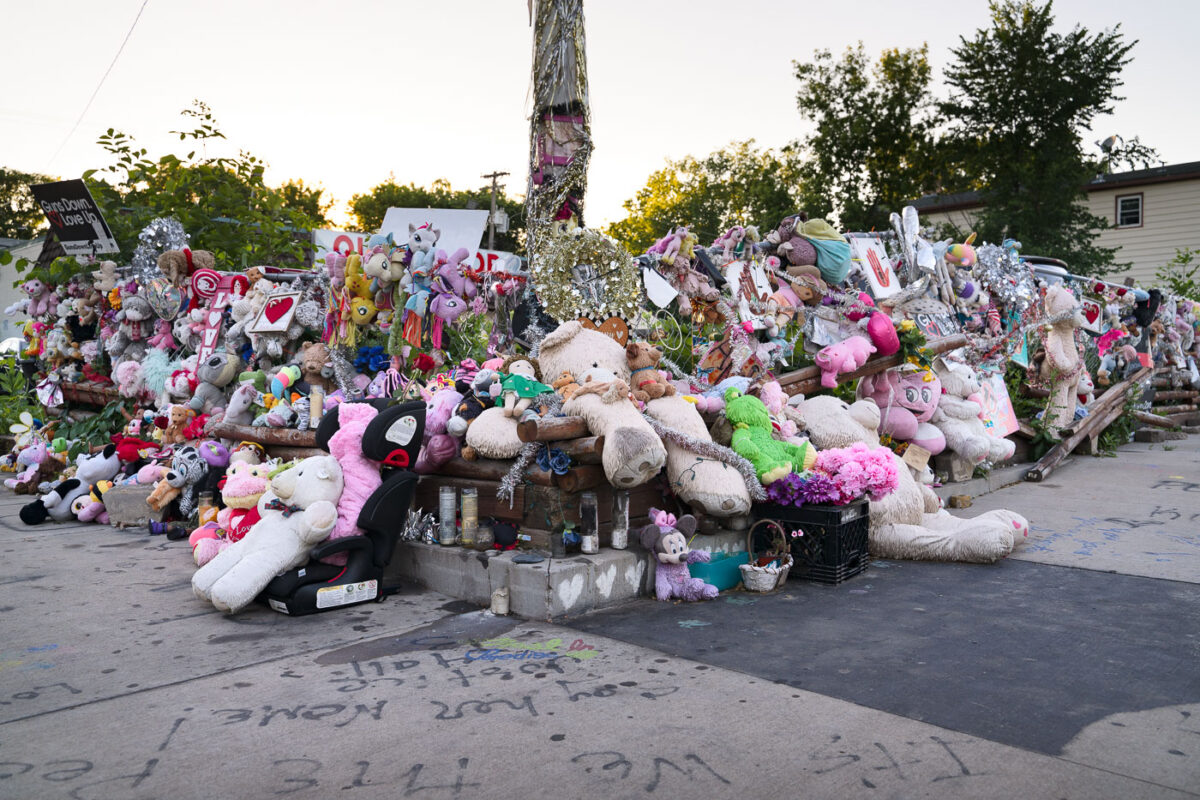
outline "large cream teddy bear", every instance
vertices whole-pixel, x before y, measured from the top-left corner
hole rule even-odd
[[[870,549],[873,555],[884,558],[991,563],[1009,554],[1015,545],[1028,535],[1028,523],[1022,516],[1007,510],[990,511],[972,519],[956,518],[940,508],[940,500],[928,487],[916,482],[904,464],[897,458],[898,488],[881,500],[870,502]],[[812,441],[820,449],[846,447],[858,441],[874,446],[880,444],[876,433],[881,413],[873,401],[861,400],[850,405],[832,396],[817,396],[804,401],[798,409]]]
[[[659,473],[665,464],[672,491],[691,506],[713,516],[728,517],[748,513],[751,500],[740,472],[720,461],[700,456],[670,441],[666,446],[629,398],[611,393],[578,391],[562,405],[563,414],[584,416],[593,434],[606,436],[602,460],[609,482],[622,489],[643,484]],[[619,380],[628,386],[631,375],[625,349],[613,339],[597,331],[583,328],[578,321],[568,321],[544,338],[537,353],[543,375],[556,376],[568,371],[586,386],[588,375],[595,374],[598,380]],[[704,441],[712,440],[694,404],[677,395],[649,401],[645,413],[664,425]]]
[[[1044,338],[1045,357],[1041,366],[1041,378],[1051,385],[1051,397],[1045,413],[1046,429],[1055,436],[1060,429],[1073,423],[1077,400],[1076,389],[1083,366],[1082,359],[1074,337],[1075,329],[1085,324],[1082,313],[1074,295],[1062,285],[1052,285],[1047,289],[1044,304],[1047,317],[1063,317],[1049,326]]]
[[[1005,461],[1015,454],[1015,445],[1012,441],[989,434],[980,416],[983,410],[980,384],[973,370],[965,364],[954,364],[939,358],[935,361],[934,369],[941,383],[943,393],[930,421],[944,434],[947,448],[974,465],[987,461],[994,463]]]
[[[210,602],[221,611],[235,613],[247,606],[277,574],[306,563],[311,548],[329,536],[338,521],[337,504],[343,489],[343,474],[337,459],[331,456],[314,456],[306,459],[273,479],[267,492],[259,499],[258,510],[261,518],[241,540],[223,550],[194,574],[192,584],[196,597]]]

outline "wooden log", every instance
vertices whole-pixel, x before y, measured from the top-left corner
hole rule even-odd
[[[601,463],[604,444],[604,436],[597,436],[563,441],[554,443],[553,447],[566,453],[575,463],[592,465]]]
[[[1162,415],[1166,415],[1187,413],[1196,411],[1199,407],[1195,404],[1180,404],[1182,405],[1164,406],[1155,406],[1151,409],[1156,413]]]
[[[1027,384],[1021,384],[1021,392],[1023,396],[1031,398],[1040,399],[1049,398],[1051,394],[1049,390],[1044,388],[1030,386]]]
[[[570,416],[563,417],[545,417],[523,421],[518,424],[518,438],[523,442],[536,442],[559,441],[587,437],[591,434],[586,422],[582,417]]]
[[[256,442],[267,447],[276,446],[298,448],[316,448],[316,430],[302,431],[288,428],[256,427],[214,422],[206,426],[207,435],[216,438]]]
[[[1091,436],[1097,436],[1121,414],[1124,409],[1124,399],[1129,388],[1150,374],[1150,368],[1143,368],[1129,378],[1114,385],[1093,403],[1093,407],[1089,415],[1078,423],[1071,434],[1053,447],[1031,468],[1026,472],[1025,480],[1036,482],[1042,481],[1085,439]]]
[[[312,447],[268,446],[269,454],[273,457],[279,458],[288,461],[296,459],[303,459],[315,456],[322,456],[330,454],[320,448]]]
[[[821,370],[814,365],[779,376],[777,380],[788,395],[805,394],[824,388],[821,383]],[[903,363],[904,359],[901,353],[869,359],[863,367],[855,371],[838,375],[837,380],[839,384],[877,373]],[[967,335],[961,333],[928,342],[925,349],[931,355],[935,355],[953,350],[968,344]]]
[[[603,467],[596,465],[581,465],[572,468],[562,475],[553,475],[554,486],[565,492],[575,493],[595,488],[602,485],[608,485]]]
[[[481,480],[502,481],[511,468],[513,462],[488,459],[478,459],[474,461],[469,461],[457,456],[444,463],[438,470],[439,474]],[[535,466],[526,470],[523,479],[540,486],[553,486],[551,473],[544,472]]]
[[[1146,424],[1163,428],[1172,428],[1177,426],[1171,420],[1156,414],[1139,411],[1135,411],[1133,416],[1138,420]]]
[[[1156,391],[1153,398],[1153,403],[1182,400],[1191,402],[1195,402],[1197,398],[1200,398],[1200,392],[1189,390],[1171,390],[1169,391]]]

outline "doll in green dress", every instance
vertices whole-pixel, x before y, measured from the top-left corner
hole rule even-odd
[[[511,356],[506,360],[501,369],[504,374],[500,386],[505,416],[519,417],[531,406],[534,397],[554,391],[553,387],[541,383],[536,359],[524,356]]]

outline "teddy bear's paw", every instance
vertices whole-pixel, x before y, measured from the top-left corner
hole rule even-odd
[[[666,452],[660,439],[651,433],[635,428],[618,428],[606,437],[603,459],[607,477],[612,485],[628,488],[646,483],[661,471],[666,461]]]

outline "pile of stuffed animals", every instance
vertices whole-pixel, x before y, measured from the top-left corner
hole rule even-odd
[[[635,261],[658,306],[673,305],[685,324],[714,336],[694,347],[697,369],[685,377],[665,356],[653,331],[627,329],[624,336],[582,319],[516,329],[529,275],[517,269],[487,276],[472,270],[465,247],[447,253],[433,225],[410,225],[406,242],[373,235],[361,254],[329,254],[318,269],[219,271],[213,253],[185,248],[162,253],[152,275],[104,262],[53,287],[34,277],[21,285],[27,298],[7,311],[27,315],[25,354],[46,366],[37,397],[52,410],[78,385],[105,387],[128,408],[129,423],[104,446],[74,453],[46,431],[29,431],[10,455],[9,489],[35,497],[20,513],[25,524],[73,520],[108,523],[105,495],[118,487],[143,487],[147,509],[163,520],[150,531],[188,541],[197,566],[196,594],[227,612],[243,608],[274,572],[300,563],[313,542],[355,534],[358,514],[390,465],[433,475],[454,458],[528,464],[531,450],[518,432],[524,422],[559,415],[579,417],[601,445],[600,462],[606,480],[619,490],[658,481],[694,514],[723,519],[747,516],[768,486],[820,468],[821,453],[846,448],[876,453],[896,480],[870,497],[871,551],[885,557],[990,562],[1007,555],[1027,534],[1028,522],[1010,511],[961,520],[944,512],[928,487],[934,475],[882,446],[951,454],[972,466],[1003,462],[1014,454],[1014,444],[991,431],[986,389],[1008,349],[982,365],[966,351],[944,354],[925,367],[914,358],[859,379],[852,404],[829,395],[788,397],[774,374],[811,359],[824,389],[834,389],[873,360],[898,354],[917,317],[944,318],[982,342],[1003,342],[1028,319],[1042,315],[1029,374],[1053,385],[1052,429],[1065,427],[1102,387],[1156,358],[1200,378],[1196,365],[1200,305],[1144,292],[1121,293],[1106,309],[1095,381],[1081,364],[1079,297],[1064,285],[1042,287],[1037,306],[1017,311],[980,265],[972,240],[931,244],[901,229],[903,254],[885,269],[920,275],[900,292],[876,295],[849,243],[826,222],[797,213],[763,236],[752,226],[733,225],[705,248],[688,226],[675,226]],[[688,579],[686,564],[704,558],[686,547],[697,519],[658,511],[639,537],[659,562],[658,598],[706,599],[713,588]],[[361,436],[379,409],[372,403],[416,399],[426,403],[420,445],[410,465],[364,457]],[[327,455],[283,463],[249,440],[272,441],[272,429],[310,432],[336,410],[340,426]],[[486,361],[449,354],[450,330],[472,313],[497,314]],[[251,585],[229,578],[252,551],[258,560]],[[509,334],[534,330],[519,352]]]

